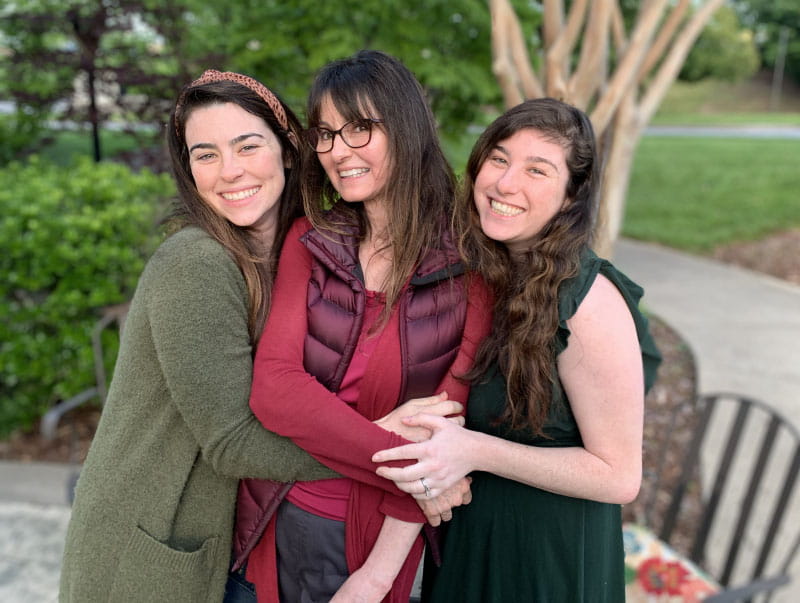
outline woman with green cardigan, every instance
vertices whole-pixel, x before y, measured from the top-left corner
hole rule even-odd
[[[125,325],[119,356],[100,424],[78,482],[62,567],[60,600],[66,602],[219,602],[223,600],[230,559],[235,504],[239,477],[256,477],[283,481],[316,479],[336,476],[288,440],[264,429],[248,408],[253,353],[268,311],[276,257],[291,221],[301,213],[298,190],[299,155],[296,147],[301,131],[297,118],[267,87],[241,74],[207,71],[183,90],[172,113],[167,134],[178,193],[173,232],[153,255],[141,276]]]

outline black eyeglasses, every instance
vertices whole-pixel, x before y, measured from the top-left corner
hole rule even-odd
[[[306,130],[306,142],[318,153],[325,153],[332,150],[336,135],[339,135],[343,142],[351,148],[360,148],[366,146],[371,140],[373,124],[383,123],[382,119],[365,118],[351,121],[345,124],[339,129],[334,131],[323,127],[313,127]]]

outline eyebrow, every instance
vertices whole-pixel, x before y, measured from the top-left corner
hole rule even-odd
[[[257,137],[265,140],[265,137],[261,134],[253,132],[251,133],[246,133],[238,136],[232,139],[229,143],[230,146],[233,146],[249,138],[253,137]],[[192,146],[189,150],[190,153],[197,149],[211,149],[216,148],[216,145],[211,143],[199,143]]]
[[[538,156],[529,156],[525,158],[525,161],[536,163],[542,162],[547,164],[551,166],[558,172],[559,170],[557,165],[546,157]],[[495,149],[499,150],[506,155],[510,155],[509,151],[501,145],[495,145]]]

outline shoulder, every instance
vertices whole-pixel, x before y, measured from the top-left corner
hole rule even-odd
[[[148,262],[148,271],[169,272],[176,276],[181,272],[191,272],[198,269],[206,269],[210,267],[225,268],[231,267],[236,268],[234,260],[225,248],[200,228],[194,227],[186,227],[168,237],[159,247]]]
[[[313,229],[313,227],[311,223],[307,217],[300,217],[295,219],[291,226],[287,235],[287,240],[289,236],[299,237],[309,231]]]
[[[603,273],[599,272],[595,275],[572,317],[569,318],[570,322],[585,320],[604,320],[607,315],[623,314],[628,315],[629,309],[619,288]]]
[[[589,249],[585,249],[581,255],[577,274],[564,281],[560,286],[558,298],[558,317],[559,321],[556,340],[556,350],[558,354],[565,349],[571,333],[586,319],[606,320],[609,312],[621,317],[629,313],[629,306],[614,278],[608,278],[615,273],[611,264],[598,256]]]
[[[234,259],[224,247],[201,229],[196,227],[186,227],[168,237],[159,247],[148,262],[140,280],[139,288],[148,291],[148,295],[160,295],[169,291],[177,292],[182,291],[195,294],[208,290],[217,291],[224,287],[230,288],[240,295],[244,295],[245,289],[244,277]]]

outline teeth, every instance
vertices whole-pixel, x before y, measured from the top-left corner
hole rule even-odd
[[[245,190],[234,193],[221,193],[221,196],[225,199],[229,201],[236,201],[241,200],[253,195],[258,191],[260,187],[256,187],[249,189]]]
[[[523,209],[511,206],[493,199],[490,199],[490,204],[492,209],[496,212],[502,215],[507,216],[514,216],[523,213]]]
[[[368,172],[370,170],[367,168],[355,168],[348,170],[339,172],[339,176],[343,178],[355,176],[364,173]]]

